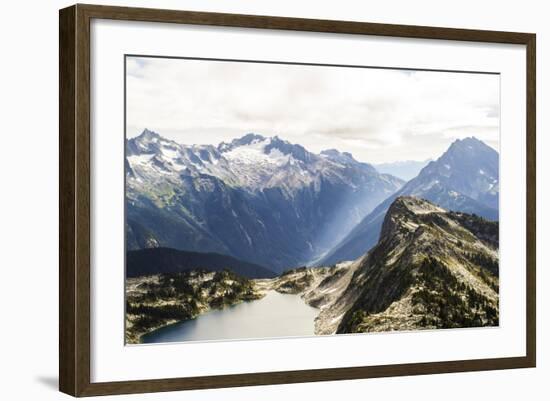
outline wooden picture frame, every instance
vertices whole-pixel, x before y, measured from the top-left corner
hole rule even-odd
[[[59,103],[60,142],[59,189],[59,222],[60,226],[59,247],[60,264],[59,299],[59,387],[62,392],[75,396],[87,396],[259,385],[353,379],[457,372],[536,367],[536,288],[535,265],[536,237],[536,175],[535,132],[536,110],[535,102],[536,34],[427,27],[324,20],[134,8],[88,5],[79,4],[60,10],[59,19],[60,36]],[[527,94],[527,117],[526,121],[527,143],[527,170],[526,315],[526,356],[520,357],[432,362],[390,365],[224,375],[181,378],[92,383],[90,379],[91,346],[90,323],[90,173],[90,22],[94,18],[116,20],[156,22],[216,26],[367,35],[526,45]]]

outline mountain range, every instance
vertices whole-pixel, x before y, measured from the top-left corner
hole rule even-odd
[[[137,137],[126,140],[126,234],[128,251],[159,246],[197,252],[223,254],[266,267],[277,273],[288,268],[307,264],[327,253],[335,246],[380,203],[401,188],[405,181],[390,175],[379,173],[372,165],[355,160],[351,154],[332,149],[315,154],[296,144],[292,144],[279,138],[250,134],[219,145],[181,145],[146,129]]]
[[[377,164],[373,164],[377,171],[381,173],[389,174],[397,177],[404,180],[404,181],[408,181],[413,178],[417,176],[420,171],[431,161],[430,159],[422,161],[417,161],[409,160]]]
[[[354,260],[371,249],[378,241],[386,213],[395,199],[401,196],[413,196],[426,199],[448,210],[464,212],[478,215],[493,221],[498,220],[499,172],[499,155],[495,150],[476,138],[472,137],[454,141],[441,157],[425,166],[416,177],[411,180],[381,203],[358,224],[351,231],[343,240],[322,258],[313,263],[317,265],[328,265],[344,260]]]
[[[126,141],[126,242],[128,251],[161,247],[206,254],[211,253],[226,255],[279,273],[289,268],[306,265],[315,266],[331,265],[346,260],[354,260],[369,251],[378,241],[386,213],[395,199],[402,196],[413,196],[426,199],[448,210],[472,213],[490,220],[498,220],[499,173],[497,152],[474,137],[456,140],[442,156],[426,165],[416,177],[407,182],[391,175],[378,172],[372,165],[358,161],[349,153],[331,149],[315,154],[302,147],[279,138],[250,134],[216,145],[181,145],[146,129],[142,134]]]

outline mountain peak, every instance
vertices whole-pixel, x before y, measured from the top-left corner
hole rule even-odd
[[[498,152],[480,140],[474,137],[470,137],[462,139],[455,140],[443,155],[435,161],[430,163],[419,175],[419,177],[425,173],[432,175],[436,172],[447,181],[452,180],[460,180],[460,177],[470,177],[470,185],[476,182],[472,177],[477,176],[481,176],[482,181],[487,181],[482,188],[477,188],[476,191],[466,191],[465,194],[476,199],[480,189],[484,192],[492,185],[498,182],[499,173],[498,169],[499,157]]]
[[[453,143],[473,144],[484,144],[483,141],[480,140],[474,136],[470,136],[472,137],[467,137],[460,139],[456,139]]]
[[[141,134],[137,136],[126,141],[127,153],[128,156],[144,154],[152,154],[158,152],[160,142],[164,139],[157,133],[146,128],[142,132]]]
[[[454,141],[444,154],[436,160],[429,163],[419,173],[396,192],[379,205],[356,226],[340,244],[332,249],[319,263],[324,265],[331,264],[343,260],[352,260],[370,250],[376,243],[385,223],[384,216],[392,213],[387,213],[395,199],[401,196],[413,195],[430,201],[448,210],[464,212],[481,216],[489,220],[499,220],[499,155],[495,150],[474,137]],[[401,200],[394,205],[393,212],[406,211],[410,209],[405,202]],[[417,212],[424,207],[411,208]]]
[[[264,141],[266,138],[263,136],[259,134],[253,133],[248,133],[241,137],[233,140],[232,143],[239,143],[240,145],[244,145],[251,144],[251,143]]]
[[[239,148],[243,148],[242,153],[244,151],[249,160],[255,160],[258,158],[253,156],[250,152],[269,156],[274,151],[273,155],[277,160],[282,161],[281,155],[286,156],[292,156],[294,159],[306,162],[310,160],[312,156],[305,148],[300,145],[291,143],[276,136],[268,137],[253,133],[249,133],[239,138],[233,140],[229,143],[223,142],[218,146],[218,150],[226,155],[230,152],[240,152]],[[259,156],[263,158],[265,156]]]
[[[341,333],[393,330],[411,330],[417,328],[445,328],[495,326],[499,324],[498,309],[498,223],[490,222],[469,214],[446,212],[429,202],[413,197],[398,197],[388,211],[379,242],[360,260],[346,291],[347,300],[354,295],[354,303],[344,314],[336,332]],[[343,312],[340,308],[331,318]]]
[[[263,142],[267,139],[263,136],[255,133],[249,133],[241,137],[233,139],[230,143],[222,142],[218,145],[218,149],[220,152],[224,152],[232,150],[239,147],[252,145],[256,143]]]
[[[371,173],[377,173],[375,168],[371,164],[367,163],[361,162],[355,159],[351,153],[347,152],[341,152],[335,149],[328,149],[321,151],[320,156],[337,163],[346,166],[350,166],[359,167]]]
[[[381,236],[380,238],[395,234],[397,230],[402,231],[413,231],[418,227],[417,218],[420,216],[432,213],[444,213],[445,210],[424,199],[413,196],[398,196],[390,206],[387,212],[382,225]]]
[[[445,210],[424,199],[414,196],[398,196],[394,201],[390,207],[388,213],[398,213],[404,211],[410,212],[417,215],[438,212],[445,212]]]
[[[478,152],[491,151],[495,153],[497,152],[482,141],[473,136],[471,137],[467,137],[462,139],[458,139],[453,142],[450,146],[447,152]]]
[[[356,161],[351,153],[347,152],[341,152],[336,149],[331,148],[333,149],[328,149],[321,151],[321,155],[325,156],[331,159],[344,161],[346,160],[356,162]]]
[[[141,139],[143,139],[150,140],[154,138],[161,138],[161,136],[157,133],[146,128],[142,131],[142,133],[136,138]]]

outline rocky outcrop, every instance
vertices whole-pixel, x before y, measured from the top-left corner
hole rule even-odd
[[[358,224],[351,231],[341,242],[316,262],[316,266],[331,264],[344,260],[353,260],[367,252],[376,245],[380,237],[380,231],[387,211],[396,198],[403,196],[413,196],[425,199],[447,210],[479,215],[491,221],[498,221],[499,211],[498,199],[499,193],[499,156],[496,151],[478,139],[472,137],[455,141],[441,157],[425,166],[418,175],[381,203]]]

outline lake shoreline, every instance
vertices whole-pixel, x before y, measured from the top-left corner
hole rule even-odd
[[[201,311],[195,315],[187,319],[176,320],[168,321],[156,327],[153,327],[150,329],[141,333],[137,334],[138,341],[137,343],[133,343],[130,345],[140,345],[145,343],[142,340],[143,336],[145,336],[155,332],[156,331],[173,325],[190,321],[197,319],[206,314],[213,311],[222,311],[226,309],[231,308],[243,303],[251,303],[259,300],[263,298],[265,294],[260,298],[252,300],[240,300],[232,304],[225,305],[219,308],[208,307]]]
[[[264,296],[258,300],[238,303],[221,309],[213,309],[201,314],[194,319],[177,322],[163,327],[144,335],[141,339],[142,344],[179,342],[210,341],[227,341],[245,339],[272,338],[314,335],[314,321],[320,310],[307,304],[302,297],[296,294],[286,294],[273,289],[263,292]]]
[[[171,274],[160,274],[126,279],[126,297],[125,338],[126,344],[140,344],[142,336],[160,328],[182,321],[192,320],[212,309],[220,309],[243,302],[260,299],[263,295],[255,290],[251,280],[240,277],[229,271],[213,272],[199,270],[190,272]]]
[[[232,273],[194,272],[186,273],[182,276],[172,275],[185,283],[168,281],[165,275],[158,275],[127,279],[127,294],[131,305],[137,305],[133,302],[143,302],[142,309],[134,306],[133,314],[127,314],[126,344],[144,344],[143,337],[167,327],[197,320],[209,312],[222,311],[246,302],[261,301],[271,291],[281,294],[297,296],[303,304],[316,310],[312,325],[312,335],[321,335],[334,334],[341,319],[341,315],[333,315],[332,310],[333,301],[344,291],[357,265],[349,263],[342,263],[337,266],[313,268],[298,268],[289,270],[274,278],[264,279],[247,279],[237,276]],[[169,313],[161,313],[166,310],[180,312],[185,309],[178,319]],[[155,314],[155,319],[150,319],[140,325],[141,321],[150,317],[146,313]],[[272,333],[266,333],[265,337],[271,337]]]

